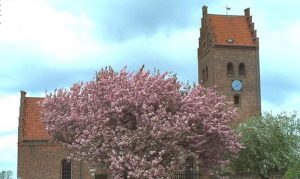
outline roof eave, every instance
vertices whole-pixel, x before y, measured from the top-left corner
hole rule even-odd
[[[251,48],[255,48],[259,46],[255,45],[250,45],[236,44],[224,44],[218,43],[213,45],[216,47],[242,47],[246,48],[244,47],[248,48],[246,47]]]

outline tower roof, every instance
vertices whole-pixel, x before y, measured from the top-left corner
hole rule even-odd
[[[214,45],[240,46],[254,46],[252,47],[258,46],[258,39],[256,35],[256,31],[254,28],[254,24],[252,21],[252,16],[250,16],[250,9],[248,8],[244,10],[244,15],[228,15],[208,14],[207,10],[207,6],[203,6],[202,11],[203,11],[201,36],[205,36],[200,40],[205,40],[205,37],[210,37]]]
[[[246,16],[239,16],[219,15],[215,15],[209,14],[208,17],[212,32],[213,37],[214,39],[214,43],[218,45],[229,45],[227,44],[233,45],[254,46],[256,45],[255,39],[253,39],[252,33]]]

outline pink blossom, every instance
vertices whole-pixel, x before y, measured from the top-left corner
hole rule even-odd
[[[224,162],[224,156],[228,154],[236,154],[240,148],[239,137],[233,133],[229,125],[237,116],[236,112],[231,103],[225,101],[225,97],[220,95],[214,89],[208,89],[198,86],[188,88],[177,80],[176,76],[166,73],[162,74],[158,73],[152,74],[142,68],[137,73],[128,73],[125,67],[119,73],[110,68],[105,68],[98,72],[94,81],[76,83],[69,89],[59,89],[47,95],[42,104],[42,119],[53,140],[61,144],[69,151],[72,158],[100,164],[112,170],[114,178],[122,178],[125,172],[129,178],[166,178],[171,175],[174,170],[180,168],[179,154],[184,150],[193,153],[202,164],[206,167]]]

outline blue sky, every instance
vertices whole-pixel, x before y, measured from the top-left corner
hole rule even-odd
[[[209,13],[224,14],[226,4],[231,7],[229,14],[242,15],[244,9],[250,7],[260,41],[260,52],[262,103],[263,110],[272,112],[300,110],[300,69],[299,55],[300,43],[300,16],[299,11],[300,1],[290,0],[266,0],[262,1],[256,0],[190,0],[186,1],[178,0],[102,0],[96,1],[72,0],[1,0],[0,31],[0,170],[7,169],[13,170],[16,178],[17,154],[17,133],[20,90],[27,90],[27,96],[43,96],[46,89],[50,91],[58,87],[68,87],[73,83],[81,80],[86,81],[92,78],[97,70],[110,64],[115,70],[126,66],[131,70],[135,70],[144,64],[150,70],[157,68],[161,71],[171,71],[178,74],[179,80],[193,82],[197,81],[197,50],[202,6],[207,4]]]

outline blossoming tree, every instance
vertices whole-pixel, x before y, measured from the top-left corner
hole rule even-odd
[[[59,89],[47,95],[42,104],[42,119],[48,132],[55,142],[62,144],[69,152],[71,158],[90,162],[111,169],[114,178],[133,178],[146,179],[168,178],[173,171],[182,167],[179,161],[179,154],[186,153],[192,153],[202,164],[202,168],[223,162],[224,155],[237,153],[240,148],[239,137],[234,134],[229,125],[236,116],[235,108],[213,89],[207,89],[200,86],[190,87],[179,82],[175,76],[168,73],[162,74],[158,72],[153,74],[141,68],[138,72],[130,73],[125,68],[116,73],[112,68],[106,68],[99,71],[93,81],[76,83],[69,89]]]

